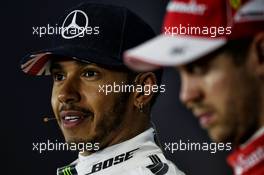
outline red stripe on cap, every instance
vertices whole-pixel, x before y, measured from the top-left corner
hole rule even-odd
[[[28,72],[28,74],[35,75],[37,75],[39,72],[44,66],[48,61],[49,59],[49,54],[48,54],[46,55],[45,55],[40,58],[39,59],[38,61],[34,63],[34,64],[30,69]]]
[[[165,33],[165,28],[171,28],[171,32],[184,33],[183,35],[198,36],[210,37],[212,35],[209,33],[207,34],[205,33],[194,32],[202,29],[208,28],[216,27],[214,28],[223,27],[223,28],[227,27],[227,6],[226,1],[222,0],[195,0],[197,1],[191,0],[174,0],[167,6],[167,14],[166,14],[163,26],[163,33]],[[179,31],[181,28],[181,32]],[[230,12],[231,14],[231,9]]]

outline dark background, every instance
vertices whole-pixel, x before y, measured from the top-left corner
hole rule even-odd
[[[1,174],[25,174],[30,175],[37,174],[42,175],[55,174],[57,167],[65,165],[77,158],[75,153],[55,151],[40,154],[36,151],[32,151],[32,142],[45,142],[49,139],[55,141],[63,141],[62,135],[55,122],[51,122],[46,124],[42,122],[43,116],[47,115],[52,117],[52,112],[50,104],[51,86],[50,77],[38,78],[24,75],[20,70],[20,59],[30,51],[40,50],[50,45],[48,38],[39,38],[32,35],[32,27],[45,25],[62,15],[65,11],[83,1],[79,0],[55,1],[49,0],[41,1],[29,0],[27,1],[5,1],[1,3],[0,17],[1,27],[1,101],[1,157],[4,163],[1,166]],[[205,132],[200,129],[198,123],[190,113],[178,101],[179,79],[177,73],[172,69],[167,69],[164,75],[163,84],[166,84],[166,92],[159,97],[157,102],[154,107],[152,116],[160,137],[161,143],[168,142],[178,142],[179,139],[192,142],[210,142]],[[214,154],[204,151],[179,151],[172,154],[166,151],[166,156],[174,162],[183,171],[187,174],[192,175],[200,174],[207,175],[215,175],[232,174],[225,162],[226,153],[220,152]],[[107,1],[126,6],[146,20],[154,29],[157,33],[160,31],[162,20],[167,2],[166,0],[109,0]]]

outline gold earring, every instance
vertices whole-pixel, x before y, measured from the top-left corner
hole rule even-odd
[[[139,106],[139,110],[142,114],[143,110],[143,106],[144,108],[143,103],[140,103]]]

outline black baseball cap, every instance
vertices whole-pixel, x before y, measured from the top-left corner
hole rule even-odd
[[[61,17],[56,25],[57,28],[53,30],[54,35],[52,35],[52,47],[28,54],[21,60],[21,69],[26,73],[32,75],[50,75],[49,68],[51,58],[52,59],[58,59],[64,57],[71,58],[82,62],[93,63],[100,65],[113,67],[116,66],[124,66],[122,55],[124,51],[140,44],[154,37],[155,34],[151,27],[135,14],[126,8],[107,4],[97,3],[83,3],[70,10]]]

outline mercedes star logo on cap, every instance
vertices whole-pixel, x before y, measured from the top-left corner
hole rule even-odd
[[[84,34],[85,31],[88,26],[88,17],[85,12],[84,12],[80,10],[75,10],[68,14],[64,21],[62,25],[62,37],[66,39],[71,39],[79,36]],[[77,17],[77,16],[81,17],[79,15],[81,15],[85,17],[85,24],[84,26],[80,26],[76,23]],[[69,25],[66,28],[65,25],[70,21],[71,21]]]

